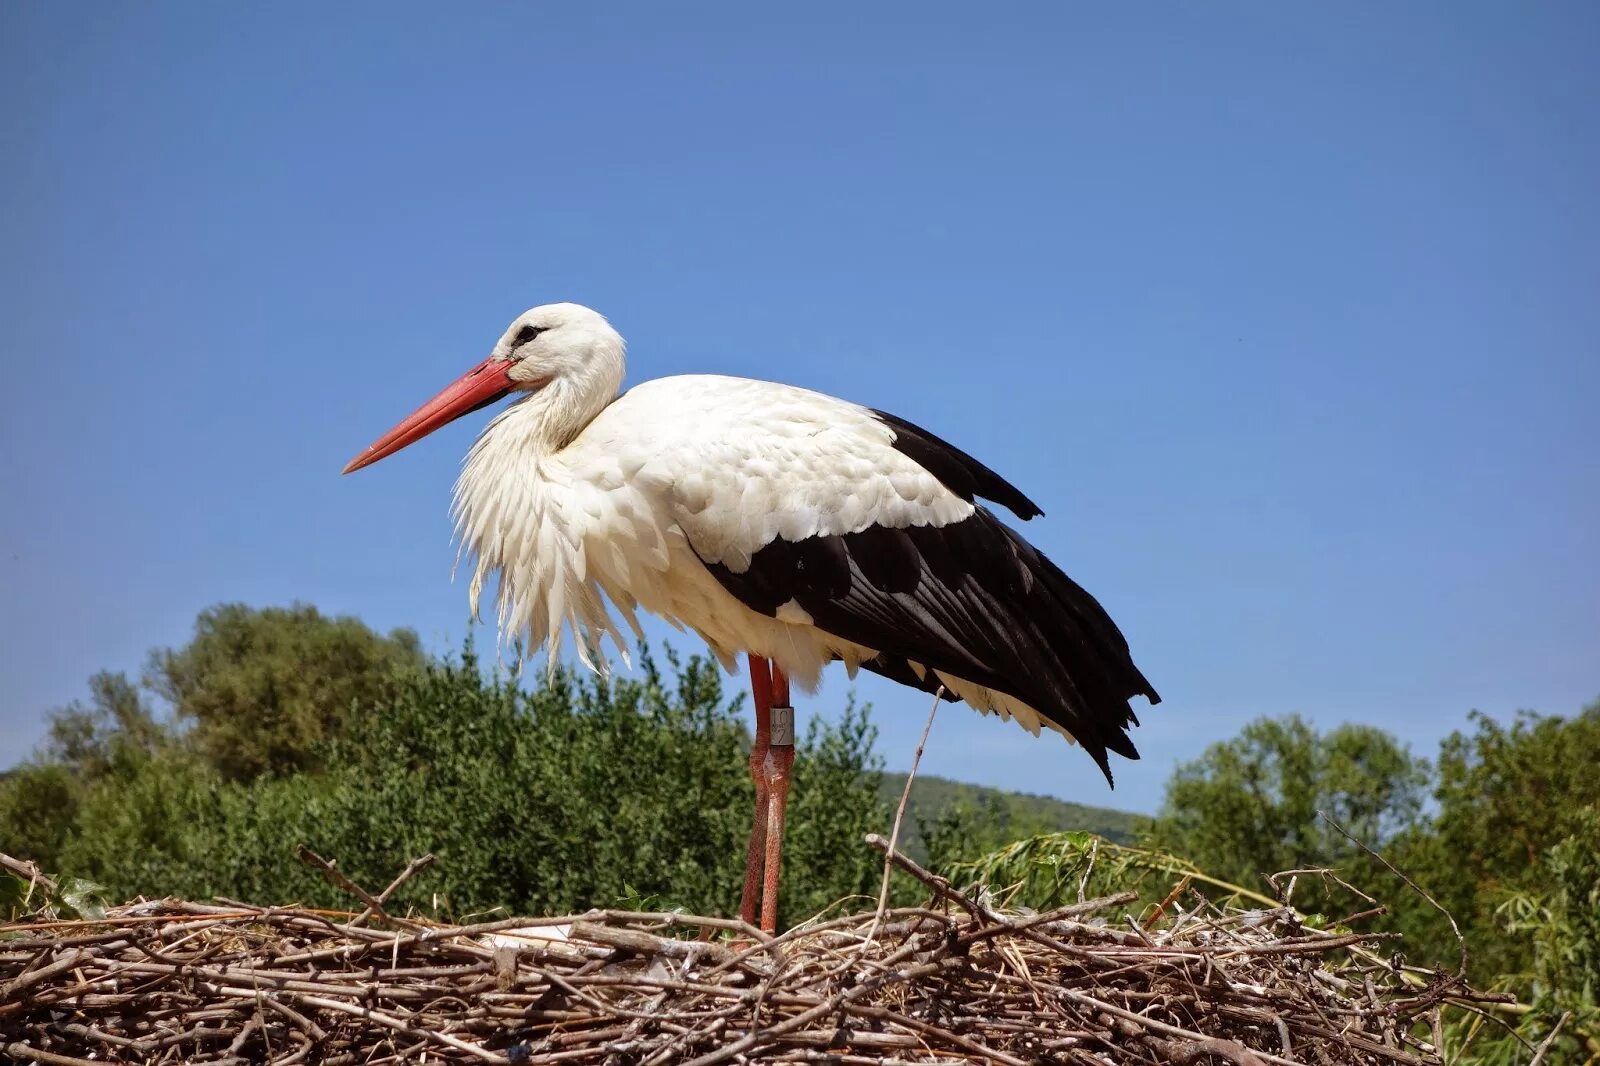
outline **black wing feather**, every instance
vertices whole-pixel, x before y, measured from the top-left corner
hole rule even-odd
[[[967,519],[940,527],[878,528],[790,543],[778,539],[754,553],[749,569],[737,574],[718,562],[706,564],[726,589],[752,609],[770,616],[792,599],[821,629],[880,652],[865,668],[930,693],[938,687],[935,669],[1019,698],[1074,736],[1111,780],[1107,751],[1133,759],[1139,757],[1126,731],[1137,722],[1128,700],[1141,694],[1155,704],[1160,696],[1134,665],[1125,639],[1098,602],[1040,553],[981,506]],[[908,663],[922,663],[930,672],[920,679]]]
[[[999,503],[1024,520],[1043,515],[1042,509],[1019,490],[978,460],[924,429],[888,413],[873,409],[872,414],[895,432],[894,447],[932,474],[950,490],[968,502],[980,497]]]

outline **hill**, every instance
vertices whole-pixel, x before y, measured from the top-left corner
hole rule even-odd
[[[919,774],[914,782],[901,830],[902,846],[913,858],[926,855],[919,827],[922,822],[932,822],[960,808],[994,811],[1007,827],[1007,836],[1018,838],[1039,833],[1086,829],[1119,843],[1133,843],[1138,830],[1150,819],[1146,816],[1118,810],[1073,803],[1046,796],[1004,790],[960,782],[936,776]],[[897,805],[906,780],[904,773],[883,773],[880,782],[880,792],[891,809]]]

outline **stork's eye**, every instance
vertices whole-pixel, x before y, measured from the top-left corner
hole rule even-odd
[[[546,330],[546,327],[538,327],[530,325],[524,325],[518,331],[513,340],[513,347],[519,347],[533,340]]]

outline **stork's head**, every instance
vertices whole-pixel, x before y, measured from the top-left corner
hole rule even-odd
[[[532,308],[514,319],[486,358],[352,459],[342,472],[350,473],[394,453],[455,419],[494,403],[513,392],[550,392],[552,403],[566,406],[565,414],[587,421],[610,400],[622,382],[624,342],[602,315],[592,309],[573,303],[555,303]]]
[[[516,388],[539,388],[558,378],[571,380],[586,377],[620,360],[623,340],[602,315],[587,307],[572,303],[555,303],[532,308],[516,318],[498,341],[490,358],[510,363],[508,375]]]

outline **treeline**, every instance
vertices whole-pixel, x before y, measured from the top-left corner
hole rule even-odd
[[[725,913],[738,899],[751,800],[739,695],[724,694],[721,673],[700,658],[668,658],[664,672],[645,651],[640,672],[610,681],[563,672],[520,686],[472,654],[430,658],[410,631],[377,634],[355,619],[325,617],[311,607],[259,610],[231,604],[203,612],[187,646],[153,652],[139,682],[114,673],[91,678],[88,700],[51,712],[49,738],[34,757],[0,778],[0,850],[103,885],[109,898],[173,895],[343,906],[350,902],[293,856],[299,842],[335,859],[360,882],[382,885],[412,857],[432,851],[440,862],[402,890],[401,905],[455,918],[492,911],[554,913],[622,903]],[[1129,846],[1080,833],[1046,834],[1037,807],[956,789],[912,812],[914,836],[931,864],[959,876],[982,873],[997,890],[1016,884],[1015,902],[1041,906],[1086,884],[1142,887],[1159,899],[1183,868],[1211,895],[1235,890],[1272,899],[1267,873],[1335,867],[1337,878],[1302,874],[1295,903],[1321,909],[1328,921],[1373,909],[1339,879],[1389,905],[1374,921],[1401,932],[1409,961],[1454,968],[1459,952],[1445,910],[1463,930],[1475,982],[1516,990],[1533,1009],[1464,1031],[1480,1063],[1526,1061],[1525,1044],[1569,1014],[1548,1061],[1581,1061],[1600,1052],[1600,702],[1571,718],[1524,714],[1507,727],[1477,714],[1430,759],[1415,755],[1379,729],[1345,725],[1323,733],[1297,718],[1262,719],[1178,770],[1168,784],[1164,807]],[[835,726],[813,719],[797,764],[785,865],[784,909],[790,920],[876,894],[881,867],[860,839],[892,818],[867,712],[852,707]]]

